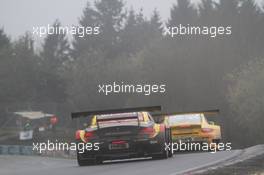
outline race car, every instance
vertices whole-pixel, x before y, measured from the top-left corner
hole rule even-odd
[[[81,130],[76,131],[76,137],[77,144],[82,143],[86,143],[97,144],[99,148],[98,150],[86,150],[82,153],[77,150],[77,161],[80,166],[97,164],[101,163],[105,160],[111,160],[127,158],[146,157],[165,159],[172,156],[171,150],[165,148],[165,143],[171,142],[171,133],[168,127],[164,124],[159,124],[155,123],[149,111],[157,110],[161,110],[161,107],[145,107],[143,108],[131,108],[115,110],[97,111],[89,112],[73,113],[72,118],[86,117],[90,116],[87,127]]]
[[[206,119],[205,115],[213,115],[219,113],[219,110],[210,110],[208,111],[203,111],[184,113],[176,113],[168,115],[165,115],[165,117],[164,122],[168,124],[169,125],[171,129],[172,141],[175,142],[191,142],[206,143],[210,144],[212,143],[216,143],[216,146],[221,140],[221,128],[219,125],[215,125],[214,122],[208,122],[207,117]]]

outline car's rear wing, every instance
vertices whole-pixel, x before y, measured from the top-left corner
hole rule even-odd
[[[133,119],[138,118],[138,116],[137,112],[133,112],[129,113],[121,113],[115,114],[97,115],[96,119],[98,120],[96,121],[110,121],[114,119],[122,119],[126,120],[129,119]]]
[[[129,122],[130,124],[134,122],[134,125],[140,126],[140,121],[137,112],[132,112],[128,113],[124,113],[110,114],[97,115],[96,118],[96,122],[98,129],[102,126],[99,125],[107,124],[107,123],[111,125],[112,122],[118,122],[119,124],[123,123],[124,124]]]
[[[154,112],[161,111],[161,106],[151,106],[147,107],[142,107],[126,108],[115,109],[101,110],[92,111],[80,112],[76,112],[71,114],[72,119],[83,117],[86,117],[96,115],[100,115],[113,114],[124,113],[139,112],[143,111],[150,112]]]
[[[177,112],[161,113],[157,113],[151,115],[153,116],[157,116],[155,117],[160,116],[172,116],[177,115],[192,114],[198,114],[211,115],[215,115],[220,113],[220,110],[218,109],[212,109],[214,110],[209,110],[197,111],[181,112]]]

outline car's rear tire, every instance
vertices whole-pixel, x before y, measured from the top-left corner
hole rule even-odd
[[[169,154],[167,150],[165,150],[160,154],[156,154],[151,157],[154,159],[167,159],[169,156]]]
[[[167,129],[168,135],[167,139],[168,137],[167,144],[168,145],[170,145],[170,148],[168,152],[169,152],[168,155],[169,158],[173,157],[172,148],[172,139],[171,132],[171,128],[169,128]]]
[[[164,134],[161,139],[162,141],[163,139],[163,141],[160,146],[162,147],[160,148],[162,152],[163,153],[153,155],[152,158],[155,159],[167,159],[169,156],[169,152],[170,152],[167,148],[166,150],[165,144],[168,141],[166,132],[164,132]]]
[[[169,151],[167,149],[166,151],[164,147],[164,151],[161,156],[162,159],[167,159],[169,156]]]
[[[98,162],[94,159],[88,159],[86,160],[80,158],[82,157],[79,155],[83,153],[80,153],[79,153],[77,150],[77,162],[79,166],[83,166],[94,165]]]

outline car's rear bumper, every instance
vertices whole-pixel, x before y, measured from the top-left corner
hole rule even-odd
[[[146,139],[128,140],[127,143],[129,144],[129,148],[125,149],[121,149],[111,150],[109,147],[110,142],[103,141],[99,141],[96,143],[100,143],[99,146],[99,150],[95,151],[96,150],[86,151],[83,153],[79,153],[79,158],[83,160],[88,159],[96,159],[111,160],[127,158],[146,157],[161,153],[163,152],[162,148],[164,143],[163,143],[157,138],[155,139]]]
[[[210,137],[205,137],[194,135],[196,136],[192,135],[184,135],[182,136],[172,137],[172,141],[175,142],[181,142],[185,143],[186,142],[201,143],[210,143],[212,142],[212,138]]]

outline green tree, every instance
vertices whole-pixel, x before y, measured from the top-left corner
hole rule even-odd
[[[163,23],[160,16],[159,11],[158,13],[157,9],[154,9],[154,10],[151,16],[149,23],[150,24],[149,27],[150,28],[148,32],[149,34],[149,38],[153,38],[156,39],[156,38],[160,39],[162,38],[163,28]],[[151,40],[150,42],[152,42]]]
[[[155,10],[152,15],[150,20],[148,20],[144,17],[142,9],[137,13],[132,9],[131,9],[126,20],[123,31],[122,30],[121,37],[122,47],[121,49],[123,53],[126,57],[129,56],[137,54],[139,52],[150,45],[155,39],[160,38],[161,38],[162,32],[162,23],[160,22],[160,18],[158,12]]]
[[[197,18],[197,8],[196,10],[192,3],[191,5],[191,3],[190,0],[177,0],[177,5],[173,5],[170,12],[170,18],[168,22],[168,26],[175,26],[180,24],[185,25],[190,24],[194,24]]]
[[[263,93],[264,85],[264,59],[260,59],[251,61],[247,64],[228,76],[229,84],[229,89],[227,97],[231,110],[230,115],[231,115],[230,119],[236,127],[237,131],[234,135],[237,141],[242,144],[252,145],[256,144],[263,143],[264,139],[263,133],[264,131],[263,125],[264,121],[264,97]]]
[[[42,59],[42,65],[44,69],[48,72],[53,72],[56,74],[64,68],[66,62],[67,63],[70,59],[70,45],[68,41],[67,37],[65,33],[56,33],[48,35],[47,35],[44,41],[40,55]],[[53,25],[54,29],[58,31],[61,26],[60,22],[56,20]]]
[[[75,35],[75,40],[73,44],[74,48],[74,56],[77,57],[87,52],[93,51],[104,52],[108,58],[113,58],[117,57],[119,53],[120,43],[120,38],[119,34],[122,29],[122,25],[125,19],[124,4],[122,0],[100,0],[94,2],[94,8],[92,8],[88,2],[87,6],[83,12],[83,15],[79,22],[80,25],[84,27],[100,27],[100,34],[93,36],[86,36],[82,38]]]
[[[10,52],[1,59],[1,65],[4,65],[1,69],[1,89],[2,87],[1,94],[1,99],[7,103],[10,107],[10,104],[15,103],[31,104],[35,97],[36,90],[37,76],[36,72],[38,63],[37,62],[36,56],[34,53],[33,40],[29,34],[23,36],[13,44],[11,52]]]
[[[239,8],[238,2],[239,4],[239,0],[220,0],[219,3],[216,3],[217,17],[217,19],[215,20],[219,21],[217,22],[222,24],[220,25],[236,25],[237,20],[238,18],[239,12],[238,8]]]
[[[41,60],[39,68],[39,80],[40,78],[38,94],[38,100],[44,103],[50,102],[55,103],[60,103],[66,99],[66,85],[65,72],[68,68],[67,65],[71,59],[70,54],[71,49],[67,37],[65,33],[56,33],[47,35],[42,46],[42,50],[40,53],[40,60]],[[61,28],[61,24],[57,19],[52,26],[56,29],[54,30]]]
[[[202,0],[200,4],[198,4],[199,16],[200,21],[202,25],[208,25],[218,23],[215,21],[216,15],[216,9],[215,7],[216,3],[212,0]]]
[[[4,30],[2,29],[0,29],[0,49],[4,48],[5,47],[9,47],[10,45],[10,40],[4,32]]]
[[[239,30],[238,36],[238,40],[237,44],[241,49],[241,55],[243,55],[244,59],[244,63],[248,62],[250,58],[260,57],[259,53],[263,53],[263,47],[261,46],[263,42],[263,28],[261,24],[263,20],[263,18],[261,18],[261,10],[253,0],[242,0],[240,5],[239,8],[238,26]]]
[[[13,88],[8,86],[6,83],[11,80],[8,79],[9,72],[11,67],[11,63],[12,51],[10,40],[5,33],[3,29],[0,29],[0,100],[0,111],[2,115],[0,115],[0,120],[2,120],[4,121],[5,116],[6,118],[6,114],[8,106],[8,99],[7,92],[9,88]]]

